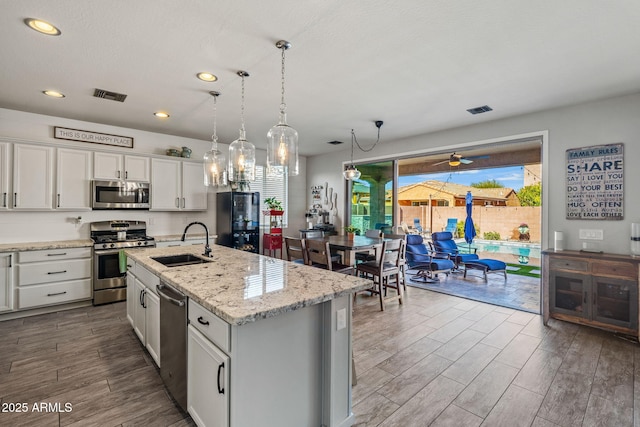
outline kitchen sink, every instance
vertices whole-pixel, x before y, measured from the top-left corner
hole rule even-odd
[[[178,254],[178,255],[155,257],[150,258],[168,267],[175,267],[189,265],[199,264],[211,262],[211,260],[206,259],[190,254]]]

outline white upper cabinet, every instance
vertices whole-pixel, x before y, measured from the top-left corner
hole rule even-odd
[[[13,155],[13,190],[12,205],[13,209],[32,210],[51,210],[53,206],[53,163],[54,149],[51,147],[32,145],[14,144]]]
[[[92,175],[92,153],[88,151],[59,148],[57,154],[56,193],[55,205],[57,209],[82,210],[87,210],[91,209],[91,185],[90,183]]]
[[[207,210],[207,187],[204,186],[204,176],[203,165],[200,163],[182,162],[182,195],[184,204],[181,206],[185,209],[190,210]]]
[[[124,155],[112,153],[95,152],[94,155],[94,178],[108,180],[122,180],[143,181],[148,182],[150,179],[150,161],[149,157]]]
[[[180,162],[175,160],[163,159],[152,159],[151,201],[151,209],[164,211],[179,210],[181,205],[181,181]]]
[[[203,183],[203,169],[201,163],[188,162],[166,159],[152,159],[151,202],[151,209],[161,211],[194,210],[207,210],[207,189]]]
[[[9,143],[0,143],[0,210],[3,210],[9,208],[11,202],[11,198],[9,192]]]

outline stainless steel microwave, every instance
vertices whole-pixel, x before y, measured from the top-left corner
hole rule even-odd
[[[150,208],[150,184],[146,182],[118,181],[112,181],[94,180],[92,183],[92,209],[140,209],[142,210]]]

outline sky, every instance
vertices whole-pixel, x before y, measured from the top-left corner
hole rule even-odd
[[[434,180],[465,185],[494,179],[500,183],[505,187],[511,188],[517,191],[523,186],[524,172],[522,166],[507,167],[477,170],[453,170],[448,172],[424,175],[403,176],[399,177],[399,185],[402,186],[422,182],[428,180]]]

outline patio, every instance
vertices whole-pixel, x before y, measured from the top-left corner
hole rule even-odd
[[[407,285],[495,305],[538,314],[540,313],[540,293],[541,279],[511,273],[508,267],[506,283],[502,274],[489,274],[486,284],[482,276],[472,271],[468,273],[466,279],[462,277],[462,273],[453,273],[448,276],[439,274],[440,281],[433,283],[425,283],[421,281],[410,280],[412,271],[407,271]]]

